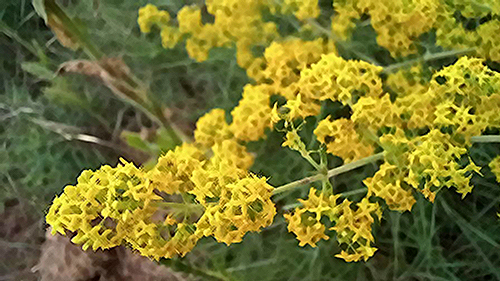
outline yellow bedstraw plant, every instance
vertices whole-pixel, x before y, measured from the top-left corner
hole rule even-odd
[[[418,0],[334,1],[330,35],[310,40],[280,34],[275,22],[264,20],[263,13],[295,16],[300,24],[299,31],[321,29],[315,20],[321,14],[317,1],[205,0],[206,10],[215,17],[212,23],[203,23],[201,6],[185,6],[174,16],[150,4],[140,9],[138,21],[141,31],[147,33],[159,27],[164,48],[172,48],[183,41],[190,57],[201,63],[208,58],[210,49],[217,47],[235,47],[238,63],[253,81],[243,87],[240,103],[227,115],[223,109],[212,109],[197,121],[193,142],[184,143],[160,157],[155,167],[147,171],[123,160],[116,167],[104,166],[95,171],[83,171],[75,186],[67,186],[48,211],[46,218],[54,233],[76,233],[72,241],[86,248],[105,249],[125,244],[153,259],[167,258],[188,253],[202,237],[212,237],[228,245],[241,242],[247,232],[258,232],[272,224],[277,212],[272,196],[318,181],[322,183],[322,188],[311,187],[307,199],[299,199],[295,209],[283,215],[300,246],[315,246],[319,241],[335,237],[342,249],[336,256],[349,262],[367,260],[377,251],[372,225],[382,218],[383,209],[402,212],[411,211],[419,192],[432,203],[443,188],[452,188],[464,197],[472,191],[471,178],[481,170],[468,156],[468,150],[475,141],[499,141],[498,136],[481,136],[485,129],[500,129],[500,73],[486,66],[485,60],[500,60],[499,19],[491,20],[473,29],[465,29],[456,14],[457,9],[467,17],[481,16],[484,9],[496,19],[500,11],[499,1],[486,1],[484,6],[460,5],[452,1]],[[390,66],[382,67],[371,62],[345,59],[336,52],[336,40],[347,40],[362,15],[369,15],[379,43],[395,57],[416,54],[418,37],[432,29],[436,31],[437,45],[447,48],[472,48],[473,56],[462,56],[454,63],[435,72],[426,80],[418,60],[407,68]],[[284,132],[283,148],[297,151],[317,172],[313,176],[278,187],[271,186],[265,177],[251,172],[255,156],[247,150],[246,143],[264,138],[271,128]],[[376,174],[363,180],[367,193],[360,201],[351,201],[333,189],[330,181],[334,176],[376,161],[383,161]],[[324,101],[337,102],[350,109],[349,117],[335,118],[328,116],[317,123],[314,133],[321,146],[321,151],[309,151],[298,132],[308,117],[320,115]],[[326,152],[342,158],[345,165],[327,170]],[[500,182],[500,157],[489,165]],[[271,97],[276,95],[284,97],[287,103],[271,104]],[[251,51],[256,45],[265,48],[260,56]]]

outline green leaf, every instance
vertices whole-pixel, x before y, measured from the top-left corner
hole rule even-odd
[[[47,14],[45,8],[45,0],[33,0],[32,3],[36,13],[42,18],[43,18],[46,23],[47,23]]]
[[[176,145],[176,141],[172,139],[171,134],[164,128],[162,128],[157,131],[157,133],[155,141],[159,148],[161,153],[163,153],[169,150],[172,150]]]
[[[126,141],[128,145],[132,147],[148,153],[152,153],[152,149],[149,143],[142,139],[139,133],[127,131],[123,131],[121,134],[121,138],[125,140]]]
[[[21,65],[22,69],[27,72],[41,79],[48,80],[50,80],[54,78],[54,72],[49,69],[44,65],[38,62],[22,62]]]
[[[63,105],[71,106],[81,108],[88,108],[88,105],[85,100],[80,97],[76,92],[72,90],[71,86],[65,78],[61,77],[57,77],[52,80],[51,86],[47,87],[43,91],[47,98],[51,101],[58,104]]]

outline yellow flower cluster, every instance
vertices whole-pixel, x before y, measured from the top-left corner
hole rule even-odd
[[[255,60],[251,47],[264,44],[278,36],[276,25],[271,22],[264,22],[261,13],[267,2],[263,0],[253,1],[223,0],[206,0],[207,11],[214,17],[214,23],[203,23],[201,9],[197,6],[184,6],[177,14],[178,27],[162,22],[162,30],[161,34],[163,45],[167,48],[172,48],[177,44],[181,37],[186,37],[186,48],[190,56],[200,62],[206,60],[211,49],[217,47],[227,47],[234,43],[236,44],[238,64],[246,69]],[[143,32],[150,32],[150,25],[157,24],[158,11],[153,5],[147,5],[139,10],[139,24]]]
[[[182,34],[176,29],[170,26],[169,23],[171,19],[170,14],[166,11],[162,11],[158,10],[156,6],[149,4],[139,10],[138,22],[141,32],[146,33],[150,33],[153,26],[158,26],[161,31],[162,43],[165,48],[172,48],[181,40]]]
[[[391,102],[389,94],[385,94],[382,98],[366,97],[361,97],[356,104],[352,106],[353,113],[351,118],[354,123],[369,129],[374,133],[382,127],[395,127],[401,124],[400,111],[402,111]]]
[[[317,138],[321,143],[325,144],[327,148],[327,152],[340,157],[347,163],[372,155],[374,151],[373,146],[362,141],[355,129],[354,122],[350,119],[345,119],[345,118],[334,120],[330,119],[324,119],[319,122],[314,132]]]
[[[499,105],[500,74],[483,65],[483,60],[474,58],[462,57],[454,64],[435,73],[427,85],[419,84],[410,90],[400,91],[394,84],[395,77],[391,79],[393,88],[397,90],[397,97],[393,103],[388,93],[377,97],[361,97],[352,107],[353,113],[351,118],[358,127],[370,128],[373,134],[384,127],[415,129],[421,128],[434,129],[447,129],[453,137],[455,142],[470,145],[470,137],[478,135],[488,127],[497,127],[499,118],[491,112]],[[406,82],[397,82],[402,86]]]
[[[379,45],[388,49],[393,56],[405,56],[416,52],[416,46],[413,41],[422,34],[428,31],[432,28],[438,14],[438,4],[433,0],[391,0],[377,1],[373,0],[363,1],[356,1],[349,0],[345,1],[334,1],[333,7],[337,13],[332,19],[332,30],[337,33],[344,39],[348,38],[349,34],[355,28],[354,20],[360,18],[364,14],[370,15],[370,23],[377,33],[377,41]]]
[[[318,1],[314,0],[285,0],[282,7],[282,13],[292,13],[300,20],[305,20],[311,18],[317,18],[320,14],[320,9],[318,3]]]
[[[385,81],[384,80],[384,85],[390,88],[394,92],[398,94],[398,98],[402,97],[407,96],[413,93],[418,93],[418,95],[422,95],[426,92],[428,88],[426,79],[423,77],[422,68],[418,65],[414,65],[409,68],[403,68],[393,73],[389,73]]]
[[[140,29],[143,33],[147,33],[151,32],[151,28],[155,25],[158,25],[160,28],[169,24],[171,18],[169,13],[166,11],[159,11],[156,6],[149,4],[139,10],[138,22]]]
[[[500,15],[500,4],[494,0],[487,1],[481,1],[480,5],[474,1],[448,1],[447,5],[440,7],[441,14],[435,24],[437,44],[446,48],[454,48],[459,49],[472,48],[476,49],[477,54],[484,58],[494,60],[500,60],[499,52],[500,48],[497,43],[499,39],[498,29],[500,26],[500,22],[494,17]],[[471,27],[467,27],[463,20],[456,16],[458,14],[468,19],[478,19],[478,26]],[[479,19],[490,17],[490,19],[479,22]]]
[[[154,187],[160,191],[168,194],[183,193],[193,190],[194,184],[188,180],[192,175],[193,171],[202,167],[205,157],[204,152],[192,144],[185,143],[181,146],[177,146],[174,150],[169,151],[158,159],[158,163],[149,173],[149,178]]]
[[[224,140],[232,138],[232,134],[226,121],[225,111],[221,109],[216,108],[207,113],[196,121],[196,128],[194,132],[194,137],[196,142],[204,147],[208,148],[213,146],[214,144],[222,142]]]
[[[270,199],[273,188],[266,183],[266,179],[249,173],[248,170],[253,163],[253,156],[247,152],[245,147],[233,139],[215,140],[220,132],[216,130],[207,130],[205,135],[212,134],[211,157],[207,157],[208,152],[204,145],[185,143],[160,157],[156,166],[151,171],[146,172],[125,161],[116,167],[104,166],[96,171],[84,171],[80,177],[76,186],[67,186],[61,196],[55,199],[47,215],[47,222],[53,227],[53,231],[64,234],[68,231],[76,232],[76,236],[71,240],[75,243],[83,244],[83,248],[105,249],[124,244],[128,244],[143,255],[154,259],[169,258],[189,252],[203,236],[213,236],[219,241],[228,244],[240,242],[245,234],[250,231],[257,231],[271,224],[276,212],[274,205]],[[207,122],[218,128],[222,126],[219,122]],[[207,145],[206,138],[202,138],[203,144]],[[224,119],[217,118],[220,122],[225,123]],[[212,111],[207,115],[215,115]]]
[[[363,61],[345,60],[334,53],[323,55],[320,60],[309,68],[305,69],[301,72],[299,91],[303,98],[314,100],[324,100],[329,99],[333,101],[338,101],[348,105],[354,103],[353,98],[362,96],[377,97],[382,94],[382,81],[379,75],[382,70],[382,68]]]
[[[197,224],[200,232],[205,236],[214,236],[217,241],[228,244],[240,242],[247,231],[257,231],[264,227],[269,226],[272,222],[276,212],[274,205],[270,199],[273,188],[267,184],[265,178],[259,178],[253,175],[238,178],[238,175],[218,174],[214,173],[206,174],[200,173],[195,176],[195,180],[201,187],[195,191],[196,199],[204,205],[205,211]],[[221,186],[221,182],[227,186]]]
[[[387,49],[394,57],[411,55],[417,53],[418,41],[421,35],[435,30],[437,44],[441,47],[459,49],[474,48],[480,56],[487,59],[500,60],[500,48],[497,43],[500,38],[498,31],[500,24],[497,18],[500,13],[500,4],[496,0],[481,1],[480,5],[477,1],[456,1],[412,0],[356,1],[348,0],[346,1],[334,1],[333,6],[336,13],[332,18],[332,31],[343,40],[347,40],[356,26],[356,22],[365,15],[369,15],[371,25],[377,34],[377,41],[379,45]],[[467,23],[475,19],[476,25]]]
[[[260,75],[260,79],[255,79],[256,75],[252,76],[257,82],[270,82],[271,87],[273,92],[278,93],[289,99],[296,98],[297,83],[300,78],[300,72],[320,59],[322,54],[335,51],[331,43],[320,38],[312,41],[305,41],[298,38],[289,38],[279,42],[275,41],[265,49],[262,64],[263,68],[258,70],[257,75]]]
[[[383,163],[373,177],[367,178],[362,182],[368,187],[368,197],[375,196],[384,199],[390,209],[400,211],[411,211],[412,206],[416,201],[412,193],[411,188],[405,181],[405,172],[397,166],[386,163]]]
[[[162,198],[155,194],[155,190],[146,173],[132,164],[122,160],[123,164],[119,164],[115,167],[105,166],[94,172],[89,170],[82,172],[76,186],[67,186],[61,196],[55,199],[46,217],[47,223],[51,225],[53,233],[58,232],[65,235],[67,231],[76,232],[76,236],[73,237],[72,242],[82,244],[83,250],[92,247],[93,251],[99,248],[105,249],[117,246],[123,243],[140,244],[144,237],[135,233],[141,233],[141,227],[147,228],[168,227],[176,224],[175,220],[169,216],[164,219],[159,218],[153,219],[159,209],[154,204]],[[180,250],[187,245],[177,245],[173,241],[169,246],[177,249],[172,253],[179,252],[182,256],[186,251]]]
[[[415,203],[414,193],[419,192],[433,202],[439,189],[454,187],[463,197],[472,190],[470,178],[481,169],[470,160],[466,166],[458,163],[465,158],[473,136],[478,136],[487,128],[500,129],[500,74],[488,68],[482,59],[463,57],[453,64],[438,71],[427,81],[418,65],[382,76],[383,68],[364,61],[347,60],[338,55],[332,41],[321,38],[309,41],[293,37],[280,38],[275,23],[263,21],[263,10],[274,14],[291,13],[304,24],[320,15],[318,1],[285,0],[280,3],[270,1],[206,0],[205,5],[214,22],[205,22],[199,6],[185,6],[176,15],[176,25],[168,12],[149,4],[140,9],[138,23],[142,32],[149,33],[155,26],[161,30],[162,43],[165,48],[172,48],[184,38],[189,56],[200,62],[206,60],[212,48],[236,46],[238,63],[255,82],[245,85],[239,104],[230,112],[231,122],[226,122],[226,111],[215,108],[197,120],[193,143],[184,143],[159,158],[156,166],[147,172],[124,161],[115,167],[105,166],[96,171],[83,171],[75,186],[67,186],[63,194],[55,199],[47,215],[47,221],[56,233],[76,232],[72,241],[92,249],[104,249],[126,244],[146,256],[157,259],[183,255],[192,250],[200,238],[212,236],[219,242],[228,244],[241,242],[247,232],[258,231],[272,223],[276,210],[271,198],[274,190],[264,179],[249,172],[255,157],[247,151],[245,143],[262,139],[268,129],[282,119],[288,131],[283,145],[298,151],[321,173],[326,173],[326,162],[316,163],[294,127],[294,119],[318,115],[325,100],[339,102],[351,111],[349,118],[319,120],[314,133],[327,152],[339,156],[347,163],[370,156],[377,150],[384,150],[384,162],[373,176],[363,180],[369,193],[357,203],[333,194],[325,179],[322,193],[311,187],[308,199],[299,201],[302,205],[284,216],[288,222],[288,230],[296,235],[300,246],[316,246],[320,240],[328,240],[330,232],[334,230],[342,251],[336,256],[348,261],[366,260],[375,253],[372,225],[383,213],[379,204],[370,202],[374,197],[382,198],[391,210],[410,211]],[[476,52],[484,58],[499,60],[498,19],[489,19],[472,29],[465,27],[462,17],[482,17],[485,12],[499,16],[499,1],[489,0],[482,5],[472,5],[467,1],[400,0],[392,1],[357,1],[345,0],[332,3],[336,12],[332,19],[332,30],[346,40],[361,17],[368,14],[379,44],[396,56],[415,54],[419,36],[435,28],[438,44],[445,47],[479,47]],[[281,95],[287,99],[285,106],[270,105],[271,95]],[[500,157],[489,163],[492,170],[500,180]],[[254,55],[255,47],[265,48],[262,56]]]
[[[337,195],[329,195],[322,192],[318,194],[314,188],[311,188],[307,200],[298,199],[303,206],[295,209],[293,213],[284,215],[288,222],[288,230],[296,235],[300,246],[304,246],[308,244],[314,248],[321,239],[328,240],[329,236],[325,234],[326,229],[325,225],[321,222],[323,218],[327,218],[333,225],[329,230],[334,230],[337,234],[337,239],[343,249],[340,254],[335,255],[347,261],[358,261],[362,259],[366,260],[374,254],[377,249],[370,245],[375,240],[371,232],[374,221],[374,216],[380,220],[382,210],[377,203],[372,203],[366,198],[355,205],[355,211],[352,207],[353,203],[345,198],[339,205],[337,202],[341,196]]]
[[[457,161],[467,152],[467,149],[454,142],[451,136],[442,132],[437,129],[432,129],[429,133],[415,138],[409,139],[399,130],[396,134],[384,135],[381,139],[382,146],[388,153],[386,160],[391,165],[379,171],[381,178],[383,175],[385,181],[390,183],[396,180],[400,180],[399,186],[408,185],[420,192],[433,203],[437,192],[444,187],[455,187],[458,193],[462,194],[463,197],[472,191],[472,187],[469,182],[473,172],[479,173],[480,167],[476,166],[472,161],[465,167],[461,167]],[[374,178],[364,183],[370,188],[377,184],[374,180],[380,176],[376,174]],[[391,174],[387,172],[388,167],[395,169]],[[387,191],[394,188],[390,186]],[[395,178],[394,174],[399,176]],[[393,203],[386,202],[390,205]]]
[[[230,124],[230,128],[236,138],[243,141],[255,141],[263,137],[266,129],[270,127],[271,121],[270,93],[269,86],[262,84],[256,86],[248,84],[244,87],[242,98],[237,106],[233,110],[231,113],[234,121]]]

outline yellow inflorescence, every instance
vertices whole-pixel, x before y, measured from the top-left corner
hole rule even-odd
[[[345,118],[334,120],[330,119],[322,119],[314,131],[314,133],[320,142],[326,145],[327,149],[327,152],[340,157],[347,163],[372,155],[374,150],[372,146],[363,142],[356,131],[353,121]]]
[[[193,144],[185,143],[161,157],[155,167],[149,172],[145,172],[129,163],[120,164],[116,168],[105,166],[94,172],[85,170],[80,177],[76,186],[68,186],[60,197],[56,198],[47,215],[47,222],[53,227],[53,231],[65,234],[66,230],[76,232],[76,236],[71,240],[75,243],[83,244],[83,248],[106,249],[126,243],[143,255],[154,259],[169,258],[189,252],[203,236],[214,236],[217,240],[228,244],[240,242],[245,234],[250,231],[258,231],[272,223],[276,211],[273,203],[270,199],[273,188],[266,183],[266,178],[254,176],[247,171],[253,162],[253,156],[246,152],[246,148],[233,139],[226,139],[211,146],[213,157],[207,157],[206,151]]]
[[[370,15],[370,23],[377,33],[377,41],[379,45],[388,49],[393,56],[405,56],[416,52],[417,48],[413,41],[422,34],[430,30],[436,20],[438,5],[434,0],[412,0],[408,1],[400,0],[391,0],[377,1],[373,0],[363,1],[351,1],[334,1],[334,8],[337,13],[332,20],[332,29],[345,39],[355,27],[353,22],[364,14]]]
[[[222,142],[224,140],[232,138],[232,134],[226,121],[225,111],[221,109],[213,109],[197,120],[196,124],[196,128],[194,132],[194,137],[196,142],[204,147],[208,148],[213,146],[214,144]]]
[[[342,258],[347,261],[357,261],[364,259],[365,261],[375,253],[376,249],[371,246],[374,238],[371,232],[374,221],[374,216],[380,218],[381,214],[381,210],[378,203],[370,203],[367,198],[356,204],[356,210],[351,209],[352,202],[346,199],[337,205],[340,195],[328,195],[322,192],[318,195],[315,189],[311,187],[308,200],[299,200],[303,206],[295,209],[293,213],[284,215],[288,222],[288,230],[296,235],[300,246],[304,246],[308,244],[313,247],[322,239],[327,240],[330,238],[325,234],[326,226],[321,222],[322,218],[326,218],[334,225],[329,229],[336,231],[338,241],[344,249],[341,253],[335,256]]]
[[[412,206],[416,201],[412,193],[411,188],[404,180],[405,176],[403,170],[394,165],[384,163],[373,177],[365,179],[364,182],[368,189],[368,196],[376,196],[384,199],[390,209],[401,211],[411,211]]]
[[[361,97],[356,104],[352,105],[353,114],[351,118],[353,122],[361,127],[373,130],[372,133],[375,133],[379,129],[383,127],[398,127],[401,123],[401,114],[400,110],[396,105],[392,103],[388,94],[385,94],[382,98],[366,97]]]
[[[237,50],[237,56],[238,64],[245,68],[249,67],[255,59],[251,49],[255,45],[265,44],[273,38],[278,36],[275,23],[262,20],[262,11],[267,5],[266,1],[209,0],[205,1],[208,12],[214,17],[213,23],[203,23],[202,12],[199,6],[184,6],[177,14],[178,26],[171,25],[164,18],[161,22],[157,19],[160,13],[168,15],[168,12],[160,11],[154,6],[149,4],[140,9],[138,21],[142,32],[150,32],[152,25],[157,24],[163,29],[161,33],[163,45],[167,48],[173,48],[182,37],[186,37],[186,49],[190,57],[200,62],[208,59],[209,51],[216,47],[228,47],[235,43]]]
[[[327,118],[319,121],[314,131],[317,139],[327,152],[341,157],[346,163],[369,157],[376,151],[383,151],[384,162],[373,176],[362,180],[368,192],[361,200],[353,202],[333,193],[331,184],[324,178],[322,191],[311,188],[307,200],[299,200],[302,206],[285,215],[289,231],[294,233],[301,246],[316,246],[319,241],[329,239],[333,230],[342,251],[336,256],[348,262],[366,260],[376,253],[371,225],[382,216],[382,207],[374,201],[375,197],[383,199],[389,209],[402,212],[411,210],[416,201],[414,195],[420,193],[433,202],[439,190],[452,187],[464,197],[472,191],[471,178],[481,170],[467,155],[475,136],[479,136],[486,130],[500,130],[500,74],[486,65],[485,60],[500,61],[499,27],[500,1],[488,0],[478,6],[471,1],[398,0],[394,1],[333,1],[332,36],[310,39],[321,11],[317,1],[272,1],[206,0],[206,11],[200,6],[183,6],[175,16],[148,4],[139,10],[138,24],[141,31],[147,33],[158,27],[164,48],[174,48],[182,39],[190,57],[200,62],[208,59],[210,50],[217,47],[236,47],[236,60],[253,81],[244,87],[241,100],[231,112],[231,123],[226,122],[226,111],[215,108],[197,120],[193,143],[184,143],[160,157],[155,167],[147,172],[123,160],[116,167],[102,166],[99,170],[82,172],[75,186],[67,186],[62,194],[54,200],[46,218],[55,233],[76,232],[72,240],[86,249],[106,249],[126,244],[145,256],[155,259],[183,256],[194,248],[200,238],[210,236],[226,244],[241,242],[247,232],[258,231],[272,223],[277,211],[271,197],[276,190],[262,178],[250,172],[255,156],[247,150],[246,143],[264,138],[267,130],[278,124],[283,124],[286,131],[284,146],[300,152],[320,173],[328,174],[323,149],[310,150],[298,134],[297,118],[304,123],[320,113],[326,100],[341,103],[346,112],[343,118]],[[446,48],[472,48],[480,58],[463,57],[434,73],[417,59],[408,61],[408,68],[397,70],[400,66],[384,68],[368,62],[343,59],[334,47],[338,39],[347,40],[358,25],[371,25],[376,33],[378,44],[388,50],[394,58],[415,54],[427,46],[418,40],[435,31],[437,45]],[[298,19],[299,31],[290,36],[279,34],[277,22],[263,18],[279,17],[291,13]],[[491,170],[500,182],[500,156],[490,163]],[[269,104],[274,94],[287,98],[283,106]],[[320,163],[315,163],[312,153],[321,154]],[[367,22],[358,22],[368,16]]]
[[[159,11],[157,7],[153,5],[149,4],[139,9],[139,13],[138,22],[141,32],[145,33],[149,33],[154,25],[158,25],[160,28],[169,24],[170,20],[170,14],[166,11]]]
[[[185,143],[181,146],[177,147],[173,150],[169,151],[158,159],[158,163],[149,173],[149,177],[153,186],[159,190],[170,194],[181,193],[189,191],[193,189],[194,185],[189,179],[194,171],[202,166],[205,159],[204,152],[192,144]]]
[[[249,84],[244,87],[242,98],[237,106],[233,110],[231,113],[233,121],[230,125],[230,129],[236,138],[243,141],[255,141],[263,137],[266,129],[270,127],[271,121],[271,112],[269,87],[264,84],[255,86]]]
[[[318,100],[326,100],[339,101],[345,104],[353,104],[353,96],[366,96],[377,97],[382,94],[382,81],[379,76],[382,69],[367,62],[361,61],[346,60],[333,53],[322,56],[320,60],[309,68],[302,71],[300,79],[300,92],[303,98]]]
[[[499,25],[498,20],[494,18],[500,14],[500,4],[494,0],[482,1],[480,5],[471,1],[448,1],[447,5],[441,4],[439,9],[440,15],[434,26],[436,30],[436,40],[438,45],[447,48],[463,49],[474,48],[479,56],[487,59],[496,60],[500,60],[499,49],[497,42],[499,37],[498,30]],[[465,23],[455,15],[460,14],[467,19],[477,19],[478,26],[467,28]],[[488,19],[480,22],[480,18]]]
[[[240,242],[247,231],[257,231],[263,227],[269,226],[272,222],[276,211],[273,203],[270,199],[273,188],[267,184],[265,178],[259,178],[254,175],[248,175],[236,181],[230,182],[224,187],[217,191],[216,182],[211,186],[205,185],[209,194],[215,196],[208,200],[204,200],[206,210],[198,223],[199,231],[205,236],[213,235],[217,241],[228,244]]]
[[[300,20],[305,20],[311,18],[316,18],[320,15],[320,11],[318,1],[314,0],[285,0],[283,6],[284,13],[290,11]]]
[[[118,164],[115,168],[105,165],[95,172],[88,170],[81,173],[76,186],[67,186],[63,194],[55,199],[46,217],[47,223],[51,225],[53,233],[65,234],[67,230],[78,234],[72,238],[72,242],[82,244],[83,250],[90,247],[94,250],[99,248],[105,249],[117,246],[126,241],[130,243],[135,237],[129,232],[137,221],[146,221],[155,213],[154,201],[161,199],[153,192],[154,188],[148,179],[145,172],[122,160],[123,164]]]

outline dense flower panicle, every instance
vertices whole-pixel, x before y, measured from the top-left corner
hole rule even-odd
[[[248,84],[244,88],[242,98],[237,106],[233,110],[231,113],[233,120],[230,126],[231,131],[238,140],[245,141],[255,141],[263,137],[266,129],[270,127],[271,113],[271,108],[269,104],[270,95],[268,86],[264,84],[255,86]]]
[[[370,22],[377,34],[377,43],[389,50],[393,56],[405,56],[411,54],[416,53],[417,49],[413,41],[421,35],[431,29],[436,19],[438,4],[432,0],[413,0],[409,1],[399,0],[392,0],[376,1],[372,0],[364,1],[346,1],[334,1],[333,6],[337,13],[332,19],[332,30],[337,33],[343,38],[348,38],[355,25],[353,21],[360,18],[364,14],[370,14]]]
[[[465,56],[460,58],[457,62],[435,73],[430,83],[429,90],[435,94],[435,102],[437,103],[449,99],[458,105],[471,106],[476,106],[480,101],[482,96],[490,96],[500,91],[500,73],[492,70],[485,66],[483,59],[473,58]]]
[[[382,68],[363,61],[345,60],[334,53],[323,55],[320,60],[309,68],[302,70],[300,80],[300,92],[303,98],[310,99],[339,101],[348,105],[353,103],[353,96],[366,96],[377,97],[382,94],[382,81],[379,76]]]
[[[456,63],[441,70],[433,75],[433,79],[430,84],[430,91],[435,94],[431,100],[435,104],[441,103],[441,107],[440,118],[438,122],[445,119],[455,129],[455,133],[467,138],[474,135],[478,135],[487,127],[500,127],[500,120],[495,112],[500,104],[500,73],[492,70],[484,65],[484,60],[475,58],[461,57]]]
[[[497,19],[500,5],[494,0],[482,1],[480,5],[473,1],[466,1],[400,0],[370,1],[334,1],[333,6],[336,12],[332,19],[332,31],[343,40],[349,39],[358,21],[366,14],[370,16],[370,23],[377,34],[377,41],[379,45],[389,50],[393,57],[405,56],[417,53],[419,37],[435,29],[437,45],[447,48],[461,49],[474,48],[481,57],[494,60],[500,59],[498,43],[498,28],[500,24]],[[464,20],[476,19],[476,27],[469,27]]]
[[[372,234],[372,225],[376,220],[373,218],[381,219],[382,211],[378,203],[371,203],[367,197],[365,197],[359,202],[355,204],[356,210],[353,210],[351,206],[353,203],[346,199],[341,204],[342,207],[338,214],[338,219],[335,224],[331,229],[337,232],[337,241],[345,248],[338,254],[335,256],[343,259],[348,262],[352,261],[356,262],[362,259],[365,261],[372,256],[373,256],[377,249],[371,246],[371,243],[374,242],[374,238]]]
[[[259,72],[262,76],[261,80],[266,81],[270,81],[274,92],[282,95],[288,99],[293,99],[296,95],[293,93],[296,88],[296,84],[300,78],[300,72],[312,64],[317,62],[325,52],[330,51],[327,42],[321,38],[311,41],[305,41],[298,38],[289,38],[283,41],[271,43],[264,51],[263,63],[263,67]]]
[[[384,199],[390,209],[403,212],[406,211],[410,211],[416,201],[412,193],[411,188],[404,180],[405,176],[404,170],[402,170],[396,166],[387,163],[383,163],[373,177],[367,178],[362,182],[368,187],[368,197],[372,196],[376,196]]]
[[[369,156],[373,154],[374,150],[373,146],[362,141],[355,129],[355,125],[352,120],[343,118],[335,120],[330,119],[324,119],[319,122],[314,132],[317,138],[321,143],[325,144],[327,148],[327,152],[340,157],[344,160],[345,163],[351,162]]]
[[[384,85],[389,87],[391,90],[397,94],[397,100],[408,96],[412,94],[416,94],[421,95],[428,91],[428,83],[427,79],[423,76],[422,70],[422,66],[418,65],[414,65],[408,69],[401,69],[393,73],[389,73],[385,81],[384,80]]]
[[[160,11],[155,5],[149,4],[139,9],[138,23],[140,28],[141,32],[145,33],[149,33],[154,25],[158,25],[160,28],[169,24],[170,18],[170,14],[166,11]]]
[[[194,170],[201,168],[206,158],[202,150],[196,147],[194,144],[184,143],[173,150],[169,151],[158,159],[158,163],[148,174],[153,186],[159,190],[168,194],[182,193],[192,190],[194,184],[189,180]]]
[[[61,196],[55,199],[46,216],[46,222],[52,226],[53,235],[57,232],[65,235],[66,231],[77,232],[76,236],[71,240],[75,243],[80,244],[86,249],[90,247],[94,250],[99,249],[106,249],[120,245],[124,240],[128,239],[130,227],[137,222],[153,214],[155,210],[151,202],[161,199],[153,193],[153,189],[144,172],[133,165],[122,160],[123,164],[119,164],[116,168],[105,166],[95,172],[88,170],[81,173],[76,186],[67,186]]]
[[[320,14],[320,9],[318,3],[318,1],[314,0],[285,0],[282,8],[284,13],[291,12],[300,20],[304,20],[312,18],[317,18]]]
[[[141,255],[149,257],[155,260],[159,260],[161,258],[171,258],[177,255],[183,256],[192,250],[201,237],[195,232],[195,225],[183,223],[177,223],[173,218],[168,218],[162,223],[147,223],[143,221],[140,221],[132,227],[130,235],[135,239],[128,241],[133,249],[138,251]]]
[[[209,184],[205,184],[203,188],[206,192],[203,204],[206,209],[204,213],[197,224],[198,234],[206,236],[214,236],[217,241],[226,243],[228,245],[232,243],[239,243],[247,232],[252,231],[257,231],[264,227],[268,226],[272,223],[276,210],[273,203],[270,198],[271,197],[273,188],[266,183],[266,178],[260,178],[252,174],[244,175],[232,182],[229,181],[226,186],[217,186],[220,182],[214,181]],[[199,192],[197,198],[201,197]]]
[[[285,219],[288,221],[288,231],[294,233],[299,241],[299,246],[304,246],[307,244],[313,247],[316,247],[316,243],[322,239],[327,240],[330,238],[325,233],[326,227],[321,221],[323,216],[327,217],[332,221],[336,220],[339,207],[336,202],[340,196],[328,195],[322,193],[318,194],[317,190],[311,187],[307,201],[299,198],[299,202],[304,206],[296,208],[292,214],[284,214]]]
[[[254,160],[254,156],[247,151],[245,146],[240,144],[234,139],[228,139],[216,144],[212,148],[213,155],[209,163],[215,167],[225,166],[234,167],[246,171],[250,169],[253,164]]]
[[[470,1],[447,1],[446,5],[441,5],[440,10],[440,15],[434,25],[436,32],[436,43],[440,46],[447,48],[463,49],[470,48],[474,48],[479,56],[487,59],[496,60],[500,59],[498,43],[499,36],[498,31],[499,23],[497,18],[499,14],[500,5],[498,1],[492,0],[487,1],[482,1],[480,6]],[[467,19],[476,18],[478,26],[473,28],[467,27],[463,20],[456,16],[457,14],[462,16]]]
[[[353,114],[351,118],[353,122],[363,128],[367,128],[371,130],[373,134],[383,127],[396,127],[401,125],[401,109],[391,102],[389,94],[385,94],[382,98],[366,97],[362,97],[352,106]]]
[[[408,95],[397,99],[394,103],[395,106],[394,111],[399,112],[403,126],[409,129],[429,128],[433,126],[433,124],[435,117],[435,103],[433,102],[435,94],[432,92],[427,90],[426,92],[418,92],[412,93]]]
[[[337,202],[341,195],[329,195],[322,192],[318,194],[314,188],[310,188],[308,200],[299,200],[303,206],[295,209],[293,213],[284,215],[288,222],[288,230],[296,235],[300,246],[304,246],[308,244],[314,248],[321,239],[328,240],[329,236],[325,234],[326,227],[321,221],[323,217],[327,218],[335,225],[328,230],[335,230],[337,234],[337,241],[346,249],[336,256],[347,261],[358,261],[362,259],[366,260],[374,254],[377,249],[370,246],[374,239],[371,233],[371,227],[374,222],[373,214],[380,219],[381,214],[381,210],[378,203],[370,203],[367,198],[356,204],[356,210],[351,209],[352,202],[346,199],[339,204]]]
[[[431,30],[436,19],[438,4],[433,0],[417,0],[411,1],[399,0],[381,1],[374,1],[377,5],[373,5],[368,13],[371,15],[371,23],[377,34],[377,41],[379,45],[388,49],[394,57],[401,56],[406,56],[417,52],[416,44],[414,44],[414,40],[427,31]]]
[[[205,148],[209,148],[216,144],[228,139],[232,138],[232,134],[226,121],[225,111],[222,109],[215,108],[217,109],[213,109],[198,119],[194,133],[195,142],[199,144]]]
[[[413,141],[413,148],[408,157],[410,170],[406,181],[432,202],[433,202],[437,191],[444,187],[455,187],[456,191],[464,197],[473,189],[469,182],[473,172],[479,173],[480,167],[476,166],[472,161],[466,167],[462,168],[457,161],[461,156],[467,152],[467,149],[454,144],[450,135],[442,133],[438,130],[431,130],[428,134],[417,138]],[[423,190],[419,190],[420,182],[424,182]]]
[[[273,37],[278,37],[276,24],[271,22],[263,22],[261,12],[267,6],[267,1],[253,1],[219,0],[217,1],[205,1],[209,13],[214,16],[214,23],[203,23],[200,8],[196,6],[184,6],[177,14],[178,27],[167,25],[169,20],[162,19],[162,38],[163,46],[167,48],[173,48],[182,37],[186,38],[186,46],[189,56],[200,62],[206,60],[211,49],[217,47],[230,47],[235,41],[237,49],[237,61],[240,66],[246,68],[250,66],[255,59],[251,49],[255,45],[266,45]],[[150,32],[151,26],[159,21],[156,14],[163,13],[154,6],[150,4],[140,9],[138,21],[142,32]]]

